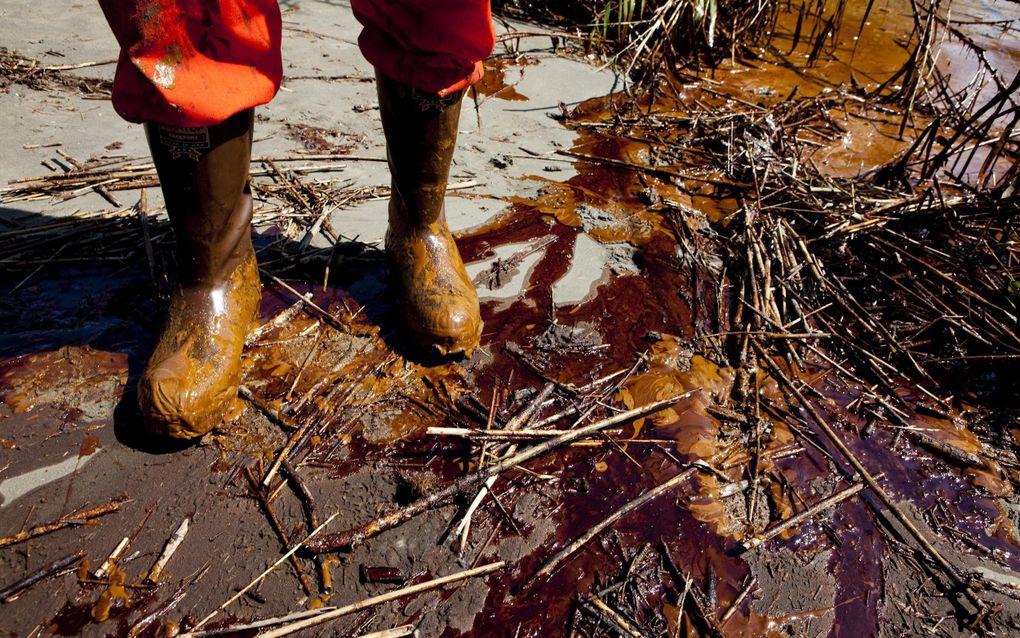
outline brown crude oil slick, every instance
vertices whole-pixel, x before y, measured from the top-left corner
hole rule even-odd
[[[103,352],[87,346],[65,346],[60,349],[15,357],[0,362],[0,399],[16,413],[26,413],[41,404],[61,403],[61,395],[83,394],[106,398],[112,385],[115,395],[119,398],[120,390],[127,379],[127,354],[116,352]]]
[[[470,394],[504,420],[513,412],[515,391],[542,387],[533,367],[559,382],[578,386],[633,365],[642,354],[647,360],[611,396],[613,405],[631,407],[688,390],[698,390],[691,398],[624,427],[619,439],[655,439],[664,443],[564,448],[498,480],[493,490],[501,503],[478,513],[464,560],[508,559],[511,568],[489,578],[485,602],[467,636],[564,636],[576,600],[614,582],[640,550],[647,552],[647,573],[664,576],[636,591],[643,615],[662,614],[679,635],[699,635],[675,606],[680,586],[663,566],[668,561],[699,586],[714,578],[720,614],[751,575],[765,579],[754,561],[733,551],[751,519],[757,529],[786,518],[844,487],[826,456],[795,433],[815,428],[764,371],[730,368],[704,335],[723,333],[727,299],[719,299],[718,269],[691,254],[713,257],[711,241],[681,249],[681,236],[695,242],[724,227],[741,204],[728,189],[710,181],[666,181],[618,167],[577,160],[578,174],[563,183],[532,176],[542,186],[536,198],[514,198],[499,218],[456,239],[467,263],[490,261],[502,245],[541,246],[519,294],[509,299],[490,298],[480,283],[481,346],[466,362],[425,365],[398,352],[384,292],[359,293],[356,280],[378,264],[333,278],[329,288],[291,282],[347,329],[337,332],[316,312],[306,311],[247,346],[242,364],[245,384],[274,410],[297,409],[286,418],[319,422],[306,461],[336,482],[373,463],[413,464],[439,486],[471,469],[463,442],[423,436],[426,426],[450,424],[445,409]],[[867,438],[868,422],[847,408],[862,391],[807,363],[804,370],[787,371],[827,416],[840,415],[836,427],[865,466],[884,472],[883,484],[896,501],[910,504],[926,521],[961,529],[973,544],[947,540],[958,553],[1020,571],[1020,549],[999,499],[1012,493],[1000,466],[964,462],[981,444],[964,425],[965,409],[943,418],[912,414],[908,422],[926,440],[883,427]],[[883,560],[891,548],[862,499],[852,498],[818,520],[790,530],[757,551],[794,554],[798,561],[821,560],[834,585],[825,604],[795,612],[773,611],[759,592],[752,592],[725,626],[725,636],[794,636],[816,621],[831,622],[831,636],[876,635],[882,616]],[[722,65],[712,86],[723,98],[681,84],[648,108],[682,113],[684,98],[724,107],[736,97],[755,103],[781,100],[797,87],[801,94],[820,95],[852,79],[874,86],[900,67],[906,52],[889,44],[907,17],[892,3],[876,3],[873,25],[856,44],[852,41],[865,3],[850,3],[835,55],[806,70],[763,62],[754,67]],[[114,378],[119,391],[127,377],[128,355],[69,345],[0,362],[0,394],[13,411],[32,411],[52,385]],[[863,109],[832,114],[846,130],[839,139],[811,139],[809,155],[830,176],[857,176],[887,162],[903,150],[896,120]],[[624,243],[632,252],[633,269],[592,278],[592,290],[579,302],[556,304],[553,291],[589,240],[601,246]],[[573,555],[545,582],[530,578],[553,554],[606,518],[609,513],[699,460],[715,467],[621,519]],[[644,141],[584,128],[571,151],[646,166],[667,166]],[[94,617],[124,613],[109,588],[103,604],[66,605],[46,631],[76,636]],[[508,58],[486,61],[488,75],[475,89],[486,98],[526,100],[507,79],[515,71]],[[277,448],[259,435],[234,428],[222,440],[223,455],[244,452],[269,464]],[[572,116],[582,122],[609,123],[619,96],[578,104]],[[267,321],[294,302],[294,296],[268,285],[259,318]],[[407,575],[381,563],[368,566],[364,581],[389,583]],[[736,406],[731,397],[742,372],[752,389],[747,401]],[[752,506],[751,490],[730,491],[740,481],[759,481]],[[757,451],[755,467],[741,461],[748,440]],[[220,459],[210,465],[216,474],[228,472],[232,464]],[[676,168],[698,170],[697,158]],[[940,445],[958,452],[951,458],[937,451]],[[995,53],[1015,66],[1016,54]],[[796,15],[779,22],[789,32]],[[442,602],[458,593],[437,593]],[[777,454],[802,445],[794,455]],[[462,635],[449,627],[442,636]]]
[[[516,84],[508,84],[506,78],[508,67],[518,68],[522,78],[524,71],[524,67],[530,62],[526,56],[520,56],[515,59],[504,57],[496,57],[485,60],[485,74],[480,81],[474,85],[472,90],[484,96],[510,101],[526,101],[530,98],[517,92]]]

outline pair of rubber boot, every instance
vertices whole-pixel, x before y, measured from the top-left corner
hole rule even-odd
[[[202,129],[184,129],[147,123],[146,131],[177,243],[178,277],[164,329],[138,385],[138,399],[146,428],[156,434],[184,440],[199,437],[223,422],[235,400],[241,372],[241,354],[246,336],[257,320],[261,294],[258,269],[250,235],[252,201],[248,183],[254,112],[248,109],[220,124]],[[377,85],[392,182],[386,243],[406,326],[419,344],[443,355],[469,353],[478,345],[482,326],[477,297],[445,220],[444,197],[455,144],[462,92],[443,98],[423,94],[380,74]]]

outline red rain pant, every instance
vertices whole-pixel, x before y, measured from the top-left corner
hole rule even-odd
[[[277,0],[98,0],[121,47],[113,94],[114,109],[126,120],[192,127],[214,125],[245,109],[269,102],[278,90],[283,75],[280,55],[281,21]],[[355,16],[364,27],[358,42],[364,56],[379,72],[425,92],[444,95],[475,83],[482,75],[482,62],[494,47],[494,36],[488,0],[351,0]]]

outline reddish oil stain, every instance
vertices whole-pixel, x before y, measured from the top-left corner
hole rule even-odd
[[[76,395],[88,396],[99,393],[104,400],[109,398],[106,388],[96,386],[103,382],[112,381],[121,386],[126,382],[127,366],[127,354],[95,350],[88,346],[65,346],[57,350],[21,356],[0,362],[0,398],[17,413],[27,412],[40,402],[60,403],[64,396],[73,402]]]
[[[102,447],[101,442],[98,436],[91,434],[85,436],[79,451],[79,458],[89,456],[93,454]]]
[[[473,87],[479,94],[509,101],[528,101],[528,97],[518,93],[514,85],[507,83],[506,77],[508,68],[520,68],[523,75],[523,69],[531,62],[525,55],[515,59],[504,57],[497,57],[484,60],[485,74]]]

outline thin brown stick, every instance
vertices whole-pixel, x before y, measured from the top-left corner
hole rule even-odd
[[[282,465],[285,475],[294,487],[301,500],[306,515],[309,531],[319,526],[319,519],[314,499],[311,492],[289,460],[284,460]],[[319,573],[322,592],[328,595],[332,590],[332,579],[327,561],[319,554],[315,558]]]
[[[53,522],[31,528],[8,537],[0,538],[0,548],[16,544],[68,527],[85,525],[94,519],[116,511],[129,500],[126,494],[123,494],[106,504],[85,510],[79,510],[63,516]]]
[[[757,577],[751,577],[750,579],[724,613],[720,619],[719,624],[720,628],[724,627],[733,616],[748,595],[753,591],[757,584]]]
[[[293,432],[299,428],[292,423],[280,413],[272,408],[260,398],[255,395],[250,389],[243,385],[238,386],[238,395],[240,396],[261,412],[269,421],[288,432]]]
[[[696,471],[696,467],[689,467],[670,479],[655,487],[645,492],[636,498],[623,505],[557,553],[538,570],[531,578],[531,582],[547,577],[567,558],[580,549],[591,540],[622,517],[646,504],[660,495],[676,487],[691,477]]]
[[[760,534],[748,539],[742,540],[741,545],[743,551],[750,551],[765,543],[788,529],[795,527],[809,520],[819,513],[845,500],[864,489],[866,484],[862,482],[853,485],[823,500],[795,515],[771,527]]]
[[[314,424],[314,420],[308,418],[301,426],[292,429],[290,436],[278,453],[276,457],[263,478],[260,485],[267,488],[283,463],[299,442]]]
[[[250,468],[245,466],[244,470],[250,485],[251,490],[262,507],[274,531],[277,535],[283,547],[287,547],[291,544],[289,538],[273,509],[265,492],[258,482]],[[296,556],[292,555],[289,558],[301,586],[307,596],[313,596],[314,593],[302,566]]]
[[[184,598],[187,592],[188,588],[187,584],[182,583],[178,588],[167,600],[151,613],[136,622],[128,632],[126,638],[136,638],[147,628],[155,622],[166,617],[171,610]]]
[[[312,301],[309,295],[303,295],[291,286],[274,275],[268,275],[272,281],[303,301],[306,306],[315,310],[328,323],[333,327],[343,332],[348,332],[350,327],[342,322],[333,315]]]
[[[47,564],[35,571],[0,590],[0,601],[9,602],[23,591],[44,579],[60,571],[68,568],[82,559],[87,554],[84,549]]]

